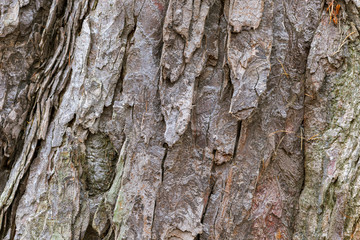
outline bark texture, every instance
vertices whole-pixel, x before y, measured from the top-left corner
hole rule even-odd
[[[117,239],[184,239],[360,239],[360,146],[359,142],[360,132],[360,39],[360,1],[356,0],[138,0],[0,0],[0,239]]]

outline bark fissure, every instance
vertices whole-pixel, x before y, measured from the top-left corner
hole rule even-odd
[[[237,121],[237,125],[236,136],[235,141],[234,148],[232,156],[233,160],[235,157],[236,159],[237,153],[239,142],[241,135],[241,131],[242,121]]]
[[[209,205],[210,199],[214,192],[213,193],[214,189],[214,185],[215,185],[213,182],[210,186],[210,191],[208,195],[205,199],[206,204],[205,204],[202,216],[201,217],[201,221],[199,222],[203,223],[204,221],[205,215],[207,211],[207,209]]]
[[[165,152],[161,162],[161,183],[160,183],[161,185],[164,180],[165,168],[165,166],[164,168],[166,159],[167,158],[168,150],[169,147],[168,147],[167,143],[164,143]]]

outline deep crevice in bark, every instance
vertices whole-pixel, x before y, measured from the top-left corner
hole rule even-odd
[[[233,153],[233,157],[231,158],[235,159],[236,157],[237,152],[238,148],[239,141],[241,136],[241,133],[242,121],[238,121],[237,124],[237,133],[235,141],[234,149]]]
[[[102,239],[98,234],[92,227],[91,224],[89,224],[87,229],[84,235],[84,238],[82,239],[91,240],[100,240]]]
[[[15,222],[16,212],[18,208],[19,202],[26,189],[26,185],[28,180],[29,172],[30,171],[27,171],[20,183],[18,189],[16,193],[13,201],[10,207],[8,208],[7,213],[3,218],[3,226],[0,226],[0,235],[3,240],[8,232],[9,230],[10,232],[10,240],[14,239],[16,231],[16,226]],[[34,153],[35,157],[36,157],[37,153]]]
[[[169,148],[167,143],[164,143],[163,146],[165,149],[165,150],[164,156],[161,162],[161,183],[163,182],[164,178],[164,173],[165,171],[164,166],[168,151]]]
[[[211,197],[214,192],[215,183],[211,183],[210,190],[210,192],[208,196],[207,195],[206,204],[204,207],[203,213],[201,219],[201,221],[199,222],[203,223],[204,221],[205,216],[208,208]]]
[[[153,212],[152,213],[152,217],[151,232],[151,237],[153,234],[153,230],[155,223],[154,225],[155,221],[156,214],[157,204],[157,200],[158,196],[155,197]]]

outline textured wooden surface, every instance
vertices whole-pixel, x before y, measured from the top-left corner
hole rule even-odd
[[[235,0],[108,0],[1,0],[0,8],[0,238],[6,239],[284,239],[358,239],[360,235],[359,216],[359,112],[359,1]],[[338,3],[337,23],[332,19]]]

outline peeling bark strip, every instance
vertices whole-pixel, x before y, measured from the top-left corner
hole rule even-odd
[[[233,28],[228,35],[228,44],[227,49],[228,61],[231,71],[231,78],[234,89],[230,109],[230,113],[234,114],[239,120],[243,120],[249,117],[257,107],[259,99],[266,89],[267,81],[270,71],[270,56],[272,47],[273,35],[273,28],[272,24],[273,16],[273,1],[248,1],[244,4],[239,3],[243,1],[231,1],[229,9],[230,26],[229,29]]]
[[[218,239],[359,239],[359,146],[358,101],[360,5],[360,1],[222,0],[109,0],[2,0],[0,7],[0,239],[7,239]]]

